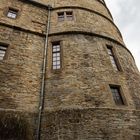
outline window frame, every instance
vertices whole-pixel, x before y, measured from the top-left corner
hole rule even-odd
[[[6,49],[2,60],[1,58],[0,61],[2,61],[8,58],[9,45],[5,43],[1,43],[0,41],[0,46],[7,48]],[[1,49],[0,48],[0,50],[1,50]]]
[[[122,87],[119,85],[117,85],[109,84],[110,91],[114,102],[116,106],[123,106],[127,105],[126,99],[123,92]],[[112,89],[117,89],[119,92],[118,91],[119,95],[119,101],[121,99],[122,104],[121,102],[121,104],[116,102],[117,101],[116,98],[114,98],[113,94]]]
[[[61,22],[65,20],[65,12],[63,11],[61,12],[57,12],[57,19],[60,23]],[[62,16],[58,15],[61,14],[63,15],[63,19]]]
[[[52,45],[51,49],[52,53],[52,61],[51,68],[52,66],[52,71],[56,71],[54,72],[59,71],[61,71],[62,67],[62,45],[61,41],[54,41],[51,43]],[[59,63],[60,61],[60,68],[56,69],[58,68],[54,69],[53,66],[54,66],[53,63],[55,62],[54,59],[53,54],[56,54],[54,53],[59,53],[60,55],[59,59],[60,57]],[[58,51],[53,52],[54,47],[53,49],[53,47],[56,45],[59,44],[60,48],[60,50]],[[55,57],[57,58],[57,56]],[[55,60],[57,61],[57,59]],[[57,65],[56,64],[56,66],[57,66]]]
[[[107,53],[108,55],[112,66],[115,71],[122,71],[122,67],[121,67],[120,63],[116,54],[116,51],[114,47],[110,45],[106,45]],[[113,57],[114,65],[111,59],[111,57],[112,59]],[[109,53],[109,49],[111,53],[110,55]],[[116,67],[116,68],[115,69],[115,67]]]
[[[75,20],[74,19],[73,11],[65,11],[66,19],[69,21]],[[66,14],[68,13],[73,13],[70,15]]]
[[[19,10],[15,8],[9,7],[6,14],[7,18],[13,19],[17,19],[19,12]],[[15,14],[15,17],[9,16],[8,15],[9,13],[14,14]]]
[[[61,11],[57,12],[57,18],[58,22],[67,21],[73,21],[74,19],[74,12],[72,11],[67,10],[69,11]],[[63,18],[61,20],[61,16],[58,15],[61,14],[63,15]],[[68,13],[72,13],[70,17],[68,14]]]

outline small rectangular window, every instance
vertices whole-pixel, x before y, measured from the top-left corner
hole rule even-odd
[[[10,8],[9,9],[7,15],[7,17],[14,19],[18,18],[17,17],[18,10]]]
[[[73,12],[72,11],[68,11],[67,10],[66,15],[67,20],[73,20]]]
[[[58,15],[58,21],[64,21],[64,12],[59,12]]]
[[[61,68],[61,51],[60,42],[56,42],[52,44],[52,62],[53,60],[52,64],[53,70],[56,70]]]
[[[0,44],[0,60],[3,60],[5,56],[6,52],[6,51],[8,47],[9,46],[5,45]]]
[[[119,71],[120,70],[117,63],[113,50],[111,46],[107,46],[108,55],[110,56],[110,60],[113,67],[116,71]]]
[[[117,106],[118,105],[124,105],[124,103],[121,93],[120,86],[112,85],[110,85],[111,93],[112,91],[113,98]]]

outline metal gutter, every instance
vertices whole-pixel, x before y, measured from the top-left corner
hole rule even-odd
[[[48,7],[48,19],[46,27],[47,27],[46,33],[46,37],[44,47],[43,63],[42,70],[42,75],[41,86],[41,90],[39,104],[38,120],[37,129],[37,133],[36,140],[40,140],[40,135],[41,137],[40,133],[41,129],[42,115],[44,105],[44,101],[45,87],[45,83],[46,71],[47,59],[48,43],[48,39],[50,27],[51,11],[52,8],[49,4]]]

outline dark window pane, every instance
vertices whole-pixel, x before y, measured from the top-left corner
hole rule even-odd
[[[73,12],[71,11],[67,11],[66,14],[67,19],[69,20],[73,20]]]
[[[64,12],[59,12],[58,15],[58,21],[64,21]]]
[[[0,45],[0,60],[3,60],[7,49],[7,46],[3,45]]]
[[[118,71],[119,70],[118,67],[117,63],[114,56],[113,52],[111,47],[107,47],[108,53],[109,54],[111,63],[115,70]]]
[[[110,87],[113,97],[114,100],[117,105],[124,105],[124,104],[120,91],[120,87],[117,87],[113,86],[115,87],[111,86]]]
[[[18,10],[12,9],[11,8],[8,10],[7,17],[15,19],[17,16]]]

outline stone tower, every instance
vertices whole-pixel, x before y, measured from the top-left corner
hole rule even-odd
[[[103,0],[14,0],[1,0],[0,3],[0,140],[90,140],[140,140],[140,74],[137,68],[133,57],[130,51],[126,48],[119,30],[114,23],[111,15]]]

